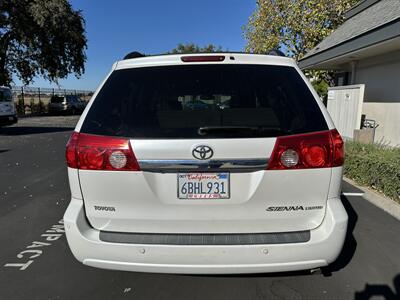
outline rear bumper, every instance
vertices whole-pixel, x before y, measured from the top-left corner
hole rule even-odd
[[[1,115],[0,118],[0,124],[1,126],[10,125],[17,123],[18,119],[16,115]]]
[[[254,273],[277,272],[310,269],[325,266],[334,261],[342,249],[346,233],[348,216],[340,200],[336,198],[328,200],[326,214],[324,220],[320,226],[311,231],[310,241],[303,243],[252,245],[224,245],[212,246],[186,245],[128,244],[104,242],[99,239],[100,231],[92,228],[86,220],[82,200],[72,198],[64,217],[67,239],[72,252],[77,259],[86,265],[100,268],[142,272],[203,274]]]

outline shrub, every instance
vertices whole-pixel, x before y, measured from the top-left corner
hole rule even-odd
[[[18,115],[24,115],[25,113],[25,109],[24,100],[20,94],[18,97],[18,98],[16,106],[16,108]]]
[[[400,203],[400,148],[392,148],[382,144],[363,144],[351,141],[347,141],[345,147],[346,155],[344,169],[344,175],[362,185],[366,185],[381,192],[387,196]]]

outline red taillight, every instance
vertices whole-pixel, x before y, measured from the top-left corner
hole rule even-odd
[[[74,132],[67,144],[66,155],[67,163],[68,167],[86,170],[109,170],[132,171],[139,171],[140,169],[131,147],[128,139],[92,135]]]
[[[79,136],[79,133],[75,132],[73,132],[66,146],[66,159],[68,167],[73,168],[78,168],[78,160],[76,150],[78,140]]]
[[[340,166],[343,164],[344,158],[343,142],[338,132],[335,130],[289,136],[278,137],[268,165],[268,170],[300,169],[313,168],[323,168]]]
[[[302,148],[302,156],[304,159],[304,164],[309,167],[323,167],[328,164],[329,154],[327,151],[326,147],[318,145],[313,145],[311,146],[307,146]]]
[[[331,133],[332,140],[334,149],[333,156],[333,166],[339,166],[343,165],[344,161],[344,143],[339,133],[336,129],[330,131]]]
[[[223,61],[225,58],[225,56],[219,55],[206,55],[204,56],[182,56],[181,59],[184,62],[214,62]]]

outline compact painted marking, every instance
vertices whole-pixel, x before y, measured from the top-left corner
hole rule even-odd
[[[43,247],[51,246],[53,242],[59,239],[65,233],[64,224],[62,219],[56,224],[52,225],[50,229],[46,230],[46,232],[40,235],[43,237],[43,241],[34,241],[29,245],[22,251],[16,255],[18,259],[24,260],[22,262],[6,263],[3,267],[12,267],[17,268],[21,271],[25,270],[35,261],[33,260],[43,254]]]

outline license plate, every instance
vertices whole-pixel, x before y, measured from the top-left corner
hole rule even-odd
[[[177,175],[178,181],[178,199],[230,199],[230,180],[229,173],[180,173]]]
[[[13,120],[13,117],[11,117],[7,118],[11,121]]]

